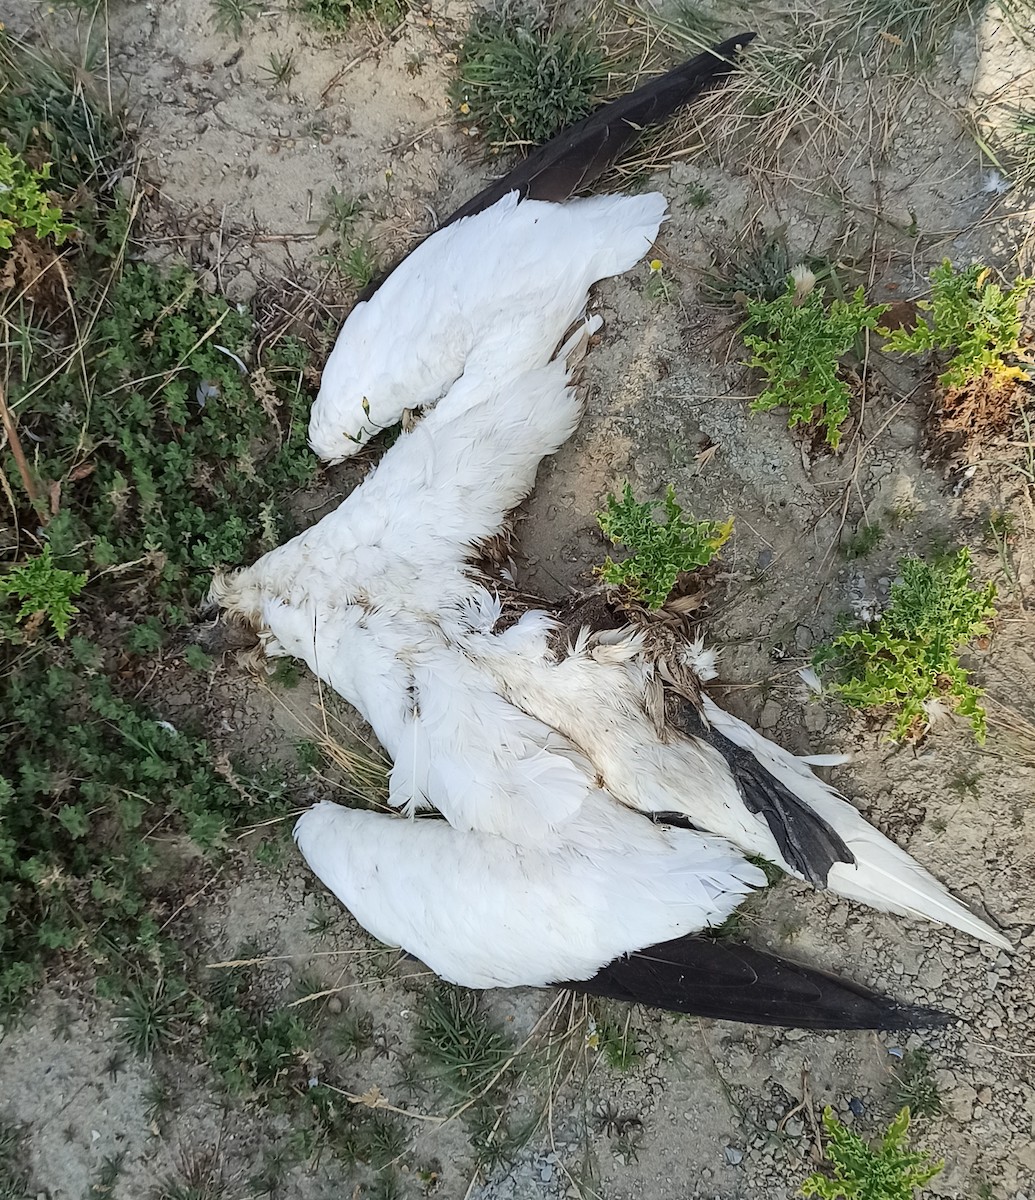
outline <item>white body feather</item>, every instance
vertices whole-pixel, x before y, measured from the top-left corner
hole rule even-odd
[[[321,458],[338,462],[359,450],[374,433],[396,422],[405,410],[437,401],[466,370],[494,382],[549,362],[562,336],[583,309],[593,282],[629,270],[650,249],[665,215],[666,201],[660,194],[599,196],[558,204],[520,199],[513,192],[488,209],[435,233],[406,258],[369,301],[358,303],[347,319],[324,369],[322,384],[311,413],[310,445]]]
[[[621,955],[722,921],[764,877],[721,840],[656,829],[636,819],[654,837],[650,849],[593,851],[567,841],[533,851],[493,835],[456,830],[440,820],[412,821],[321,803],[299,818],[294,837],[311,869],[375,938],[413,953],[444,979],[471,988],[533,986],[588,979]]]

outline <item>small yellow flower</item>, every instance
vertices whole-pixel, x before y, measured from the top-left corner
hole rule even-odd
[[[470,106],[466,101],[460,104],[459,109],[460,114],[465,115],[470,114]]]
[[[655,258],[649,262],[649,267],[652,272],[660,272],[663,268],[663,264],[661,260]]]

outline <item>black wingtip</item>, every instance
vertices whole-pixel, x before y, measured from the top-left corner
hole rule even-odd
[[[614,961],[589,980],[565,984],[577,991],[711,1019],[816,1030],[908,1030],[946,1026],[957,1018],[940,1010],[901,1003],[856,983],[755,948],[696,936],[689,936],[647,948]]]

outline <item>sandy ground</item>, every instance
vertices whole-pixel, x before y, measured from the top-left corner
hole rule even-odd
[[[1023,202],[991,191],[970,129],[971,113],[997,110],[1029,79],[1035,60],[990,16],[979,30],[959,32],[926,84],[876,85],[840,115],[852,137],[791,137],[773,171],[728,154],[680,163],[650,181],[670,198],[672,216],[656,249],[676,292],[668,305],[647,298],[645,268],[600,288],[594,301],[607,326],[586,367],[587,416],[573,440],[546,467],[518,526],[524,581],[550,598],[584,582],[605,551],[593,514],[627,476],[642,495],[660,494],[667,481],[697,517],[737,516],[724,579],[705,614],[708,638],[722,647],[720,696],[731,709],[798,751],[850,750],[854,760],[833,778],[872,820],[1017,940],[1012,956],[925,925],[882,916],[784,883],[751,911],[754,938],[901,996],[959,1012],[957,1027],[900,1041],[885,1035],[807,1035],[633,1013],[639,1060],[623,1073],[591,1055],[555,1095],[549,1120],[512,1162],[479,1181],[462,1126],[410,1123],[409,1194],[418,1195],[417,1168],[435,1162],[438,1196],[525,1200],[594,1194],[612,1200],[769,1200],[792,1195],[812,1162],[812,1112],[826,1102],[866,1131],[878,1130],[893,1110],[888,1087],[903,1048],[928,1050],[946,1111],[917,1125],[921,1140],[947,1161],[930,1186],[934,1196],[1031,1200],[1035,1193],[1035,805],[1035,768],[995,722],[1001,705],[1032,718],[1035,518],[1005,443],[987,446],[967,487],[925,460],[923,389],[898,366],[874,354],[865,411],[836,457],[787,432],[782,414],[754,415],[734,318],[709,304],[701,285],[715,253],[754,226],[783,230],[796,253],[826,253],[875,299],[919,295],[930,267],[944,257],[1028,268]],[[468,139],[452,125],[446,95],[451,49],[467,11],[462,5],[429,3],[388,34],[331,40],[278,10],[249,21],[242,41],[214,31],[207,0],[112,4],[105,34],[138,127],[146,175],[162,193],[153,252],[184,255],[233,297],[298,296],[321,274],[323,204],[330,188],[367,197],[379,243],[400,249],[479,186]],[[265,1152],[288,1134],[282,1118],[232,1105],[200,1066],[171,1072],[176,1104],[160,1138],[143,1113],[150,1067],[112,1062],[117,1032],[108,1009],[72,980],[56,983],[0,1044],[0,1110],[28,1128],[35,1186],[52,1200],[82,1200],[107,1154],[126,1153],[114,1197],[140,1197],[184,1155],[215,1146],[227,1165],[224,1196],[256,1195],[247,1181]],[[1002,621],[990,648],[970,661],[994,703],[989,744],[978,750],[960,725],[936,730],[918,750],[890,747],[879,731],[827,699],[810,701],[795,673],[841,612],[886,597],[901,553],[924,549],[938,535],[970,544],[983,575],[1000,579]],[[401,1106],[436,1112],[434,1101],[402,1095],[400,1080],[414,1021],[412,963],[380,977],[356,957],[312,957],[329,949],[364,950],[371,944],[344,916],[329,947],[305,931],[319,891],[290,856],[280,872],[249,863],[214,881],[200,904],[208,954],[222,958],[254,938],[266,953],[296,956],[270,977],[270,989],[288,988],[292,972],[315,971],[373,1017],[379,1045],[345,1068],[357,1093],[375,1084]],[[289,716],[230,666],[214,691],[227,741],[274,752],[296,737]],[[19,0],[2,0],[0,14],[8,26],[67,41],[71,18]],[[352,1183],[329,1161],[291,1171],[285,1196],[352,1196]],[[530,1029],[553,997],[521,992],[492,996],[493,1008],[516,1036]],[[887,536],[869,557],[847,563],[836,544],[865,520],[883,522]],[[1012,511],[1018,524],[1004,564],[983,536],[990,510]],[[261,71],[271,52],[292,50],[300,70],[288,89],[272,89]],[[147,699],[173,718],[192,697],[164,693],[159,678]],[[326,479],[314,507],[356,478],[355,471]],[[531,1083],[512,1098],[517,1113],[536,1105]],[[612,1116],[636,1119],[632,1148]],[[303,709],[310,694],[304,681],[290,702]],[[691,203],[699,184],[711,198],[702,208]]]

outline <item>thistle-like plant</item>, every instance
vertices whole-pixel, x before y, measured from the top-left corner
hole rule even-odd
[[[14,620],[21,622],[40,613],[47,615],[60,639],[66,638],[73,616],[79,611],[71,601],[86,585],[88,575],[74,573],[55,566],[49,542],[38,555],[12,570],[6,577],[0,578],[0,596],[12,596],[22,601]]]
[[[947,259],[931,273],[932,295],[930,301],[919,301],[918,308],[926,315],[919,317],[914,328],[879,329],[886,338],[885,349],[906,353],[920,354],[936,350],[950,354],[937,383],[944,389],[966,389],[982,381],[994,387],[1008,381],[1026,379],[1027,375],[1017,362],[1025,356],[1020,344],[1022,303],[1035,282],[1032,278],[1018,277],[1012,285],[1004,287],[994,280],[990,268],[975,264],[958,272]]]
[[[773,300],[747,300],[748,319],[743,339],[753,355],[748,365],[764,371],[768,385],[751,405],[752,411],[767,411],[784,405],[789,409],[788,427],[818,423],[825,432],[827,443],[836,451],[841,441],[842,427],[850,412],[851,390],[841,377],[841,359],[851,351],[863,330],[875,329],[887,305],[868,305],[862,288],[858,288],[849,300],[836,299],[826,306],[823,288],[803,286],[802,277],[790,276],[783,294]]]
[[[972,585],[970,551],[963,550],[928,561],[914,556],[900,563],[901,580],[892,586],[890,604],[877,621],[865,628],[845,630],[817,652],[814,659],[816,667],[832,667],[835,677],[829,688],[854,708],[888,708],[894,715],[894,739],[922,737],[941,707],[969,718],[978,742],[985,741],[986,717],[980,702],[982,691],[970,683],[968,673],[959,660],[960,652],[975,638],[988,635],[996,615],[994,582],[977,588]]]
[[[833,1170],[831,1174],[816,1172],[803,1181],[801,1192],[804,1197],[818,1196],[825,1200],[914,1200],[915,1188],[921,1188],[943,1169],[944,1162],[932,1160],[928,1151],[909,1151],[906,1147],[910,1116],[909,1107],[901,1109],[878,1144],[873,1148],[861,1137],[838,1121],[830,1107],[825,1107],[822,1118],[827,1137],[827,1157]]]
[[[637,503],[630,484],[626,481],[621,501],[609,494],[606,509],[597,513],[598,524],[606,536],[616,545],[624,545],[634,553],[628,558],[617,563],[609,557],[597,571],[606,583],[627,588],[632,595],[652,609],[658,609],[664,604],[680,574],[709,564],[730,535],[733,527],[733,517],[724,522],[685,520],[671,484],[667,489],[664,501],[664,521],[655,520],[655,502]]]

